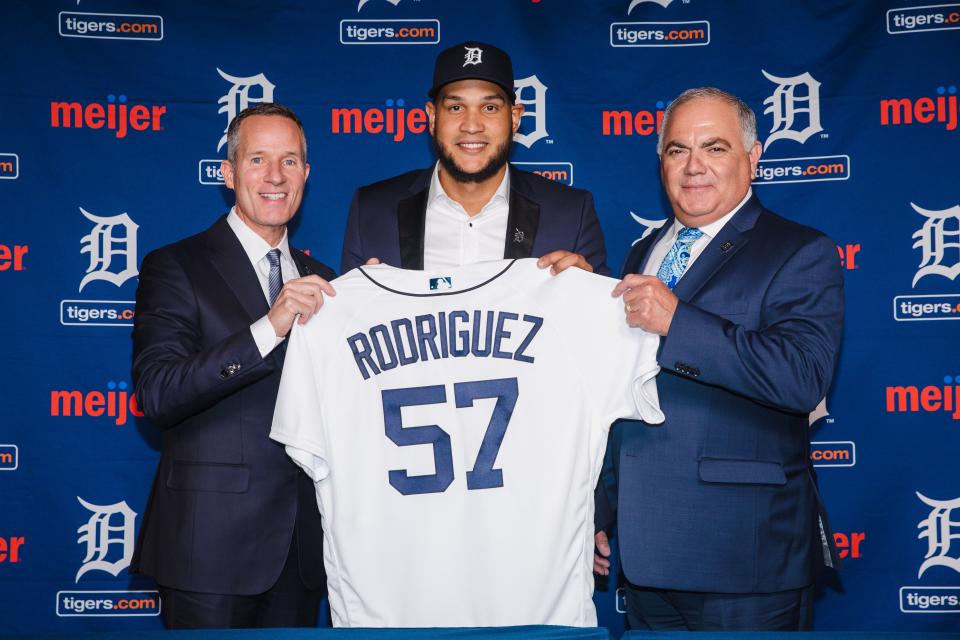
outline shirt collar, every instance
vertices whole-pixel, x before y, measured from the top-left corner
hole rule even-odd
[[[273,247],[243,222],[236,212],[235,207],[232,207],[227,217],[227,223],[236,235],[249,259],[252,265],[257,265]],[[287,230],[285,229],[282,237],[276,248],[280,249],[282,255],[290,259],[290,253]]]
[[[752,187],[748,189],[745,196],[735,208],[721,218],[711,223],[699,227],[705,236],[711,239],[715,237],[727,223],[745,204],[752,197]],[[684,226],[679,220],[675,219],[672,231],[674,238]]]
[[[435,165],[428,194],[428,203],[432,205],[436,199],[444,198],[451,203],[458,204],[453,199],[448,196],[443,188],[439,178],[439,168],[440,164],[439,160]],[[509,202],[510,178],[510,167],[508,163],[503,179],[494,194],[481,210],[481,212],[491,204],[499,200],[505,202]]]

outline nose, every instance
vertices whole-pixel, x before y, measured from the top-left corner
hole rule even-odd
[[[461,132],[472,134],[478,133],[484,130],[483,122],[480,114],[478,110],[471,109],[467,109],[461,121],[460,128]]]
[[[700,174],[705,172],[705,166],[699,150],[693,149],[688,155],[684,168],[685,173],[692,175]]]
[[[268,169],[265,176],[265,180],[270,184],[277,185],[285,181],[285,177],[281,165],[282,160],[272,161],[268,163]]]

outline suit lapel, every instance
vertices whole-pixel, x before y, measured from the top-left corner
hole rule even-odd
[[[681,300],[690,301],[696,294],[729,259],[747,245],[750,239],[750,233],[761,211],[761,207],[755,195],[734,215],[709,244],[679,281],[673,291]]]
[[[509,210],[505,237],[504,258],[509,259],[527,258],[532,256],[534,243],[539,225],[540,213],[540,206],[516,190],[516,172],[511,172],[511,187],[509,201]]]
[[[630,252],[623,265],[622,274],[625,275],[632,273],[642,273],[650,252],[653,248],[666,234],[670,233],[675,218],[669,217],[666,221],[656,232],[639,241]]]
[[[215,269],[246,312],[251,323],[268,312],[269,308],[257,275],[238,239],[223,216],[207,232],[207,242],[210,249],[209,259]]]
[[[308,275],[312,275],[314,272],[303,258],[302,252],[290,246],[290,254],[291,258],[298,270],[299,277],[303,277]]]
[[[425,220],[428,190],[424,190],[399,202],[397,209],[401,264],[401,268],[423,270],[423,264]]]
[[[399,201],[397,208],[397,221],[398,225],[401,268],[406,269],[422,270],[424,262],[424,241],[426,209],[433,169],[426,169],[417,176],[410,188],[410,196]]]

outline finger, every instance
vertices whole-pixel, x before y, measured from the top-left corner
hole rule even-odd
[[[641,281],[642,276],[635,274],[628,274],[617,284],[611,293],[612,297],[618,297],[628,290],[638,285]]]
[[[307,283],[318,283],[324,281],[324,279],[318,275],[314,274],[309,274],[311,275],[304,276],[294,279],[292,279],[285,284],[285,286],[292,285]]]
[[[600,576],[605,576],[609,575],[609,563],[603,559],[595,556],[594,561],[593,573]]]
[[[278,301],[282,300],[295,300],[302,301],[311,300],[321,294],[322,290],[318,284],[301,282],[297,283],[290,282],[282,289],[277,299]]]
[[[609,541],[607,534],[603,530],[595,532],[595,544],[598,549],[602,552],[603,556],[609,556],[610,552]]]
[[[298,290],[290,289],[281,292],[276,301],[274,306],[279,308],[290,315],[301,314],[312,315],[315,311],[316,297]]]
[[[312,275],[289,281],[285,286],[290,285],[297,288],[302,288],[305,286],[316,287],[328,295],[335,296],[336,292],[334,288],[330,282],[316,275]]]
[[[287,283],[281,291],[295,291],[302,295],[315,296],[320,297],[324,293],[332,297],[337,294],[331,283],[317,276],[309,276],[309,277],[293,280]]]
[[[609,542],[605,539],[597,542],[597,549],[599,553],[603,558],[607,558],[610,556],[611,550]],[[609,565],[609,562],[606,563]]]
[[[371,257],[371,258],[367,260],[365,264],[368,265],[376,265],[380,264],[379,258],[375,257]]]
[[[561,250],[557,250],[544,255],[539,259],[537,264],[540,269],[555,265],[554,264],[570,252]]]
[[[634,289],[630,289],[623,295],[622,300],[624,304],[625,312],[629,314],[637,311],[642,308],[645,298],[640,290]]]
[[[325,280],[321,279],[319,286],[320,290],[327,295],[332,297],[336,296],[336,292],[334,288],[331,283]]]
[[[293,312],[304,316],[303,321],[320,311],[324,300],[323,292],[318,285],[309,285],[311,286],[302,287],[291,292],[291,300],[296,300],[296,305],[293,309]]]
[[[577,254],[570,253],[561,258],[552,266],[551,271],[555,275],[573,266],[579,266],[579,262],[581,261],[581,257]]]

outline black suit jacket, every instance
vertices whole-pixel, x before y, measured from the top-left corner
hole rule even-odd
[[[565,186],[532,173],[517,170],[511,166],[508,224],[503,257],[507,259],[538,257],[555,250],[566,250],[582,254],[597,274],[610,274],[605,259],[605,245],[591,194],[587,191]],[[371,257],[377,257],[383,263],[406,269],[423,269],[425,217],[430,184],[434,168],[413,171],[358,189],[353,199],[346,228],[341,266],[343,273],[363,264]]]
[[[133,377],[137,399],[145,414],[163,430],[161,457],[131,567],[153,577],[163,586],[198,592],[246,595],[262,593],[273,585],[285,563],[293,535],[300,536],[300,571],[308,587],[323,586],[322,531],[311,483],[286,454],[282,446],[268,439],[285,350],[279,347],[262,359],[248,327],[269,310],[256,274],[237,237],[222,216],[209,230],[152,252],[143,260],[137,294],[133,339]],[[301,275],[316,274],[329,280],[335,275],[329,268],[294,249],[290,250]]]

